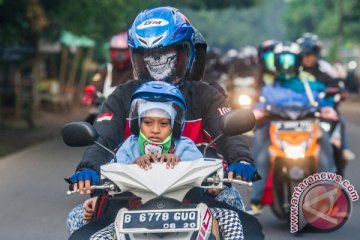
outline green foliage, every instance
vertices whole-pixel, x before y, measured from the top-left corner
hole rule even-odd
[[[176,7],[181,8],[185,6],[192,9],[197,10],[203,9],[212,10],[217,9],[217,10],[231,7],[236,8],[244,8],[253,6],[260,2],[259,0],[185,0],[177,1],[165,0],[161,0],[162,4],[169,5]]]
[[[238,48],[247,45],[252,45],[256,46],[266,39],[285,39],[285,30],[282,22],[283,0],[268,0],[259,6],[243,9],[230,8],[218,10],[210,10],[204,9],[197,11],[183,7],[182,12],[187,16],[193,25],[201,31],[210,46],[216,46],[223,49]]]
[[[289,37],[294,39],[300,36],[304,32],[313,32],[318,34],[322,38],[326,38],[330,40],[335,40],[340,37],[344,39],[345,42],[350,41],[360,41],[360,2],[356,0],[293,0],[287,3],[285,19]]]
[[[39,37],[44,37],[52,42],[58,40],[62,31],[69,31],[76,35],[85,35],[97,42],[97,54],[99,56],[101,47],[104,43],[108,42],[111,36],[116,33],[127,30],[138,13],[142,10],[153,7],[168,5],[178,7],[186,6],[196,9],[212,9],[233,6],[237,8],[251,6],[262,0],[215,0],[211,1],[205,0],[178,0],[174,1],[166,0],[149,0],[145,1],[141,0],[74,0],[19,0],[15,1],[11,0],[0,0],[0,43],[5,44],[15,44],[28,45],[28,39],[34,39],[34,41]],[[35,28],[31,24],[31,20],[28,15],[29,5],[34,3],[38,4],[38,8],[46,14],[41,19],[42,25],[34,25],[42,27],[39,32],[35,32]],[[45,25],[42,23],[47,23],[47,28],[43,29]]]

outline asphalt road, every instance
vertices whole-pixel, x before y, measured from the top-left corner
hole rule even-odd
[[[29,240],[50,239],[67,239],[68,235],[65,225],[65,221],[67,214],[72,207],[81,202],[85,198],[80,196],[66,196],[67,186],[63,179],[73,172],[83,152],[84,148],[72,148],[65,146],[60,137],[40,144],[4,158],[0,158],[0,239],[9,240],[25,239]],[[268,207],[258,218],[263,225],[266,238],[270,240],[293,239],[347,239],[359,239],[360,201],[353,203],[352,215],[342,228],[334,232],[328,233],[306,233],[296,236],[290,234],[286,223],[277,220]],[[351,147],[359,157],[350,163],[346,172],[346,177],[360,192],[360,149],[357,145],[360,141],[360,123],[358,119],[360,103],[347,108],[344,113],[348,120],[348,130]],[[243,195],[246,199],[246,190]]]

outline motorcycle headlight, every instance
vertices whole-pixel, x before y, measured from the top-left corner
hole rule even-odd
[[[286,146],[284,149],[285,156],[288,158],[296,160],[296,159],[300,159],[305,157],[305,148],[301,146]]]
[[[242,94],[242,96],[241,94],[238,98],[238,103],[242,106],[247,106],[251,105],[252,101],[252,99],[247,95]]]

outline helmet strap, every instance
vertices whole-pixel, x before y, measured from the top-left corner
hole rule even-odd
[[[138,144],[140,152],[141,155],[150,154],[162,154],[169,153],[170,149],[172,145],[172,134],[169,135],[163,142],[159,143],[154,142],[148,139],[141,131],[139,133]]]

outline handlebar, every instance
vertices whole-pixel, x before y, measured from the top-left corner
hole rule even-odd
[[[235,183],[241,185],[245,185],[250,187],[254,184],[252,182],[248,182],[240,180],[235,179],[229,180],[227,178],[211,177],[210,178],[206,178],[206,181],[211,182],[217,184],[221,182],[230,183]],[[102,185],[97,185],[99,186],[94,185],[89,188],[92,190],[97,190],[95,189],[106,190],[115,190],[115,185],[113,184],[106,184]],[[70,191],[70,190],[65,193],[69,196],[75,193],[79,193],[79,189],[76,190],[72,191]],[[84,190],[86,190],[85,187]]]
[[[94,185],[89,188],[92,190],[97,190],[95,189],[106,190],[115,190],[115,185],[113,184],[103,184],[105,185],[100,185],[98,186]],[[77,190],[71,191],[70,190],[65,193],[69,196],[80,191],[78,188]],[[85,187],[84,190],[86,190]]]
[[[206,181],[211,182],[217,184],[221,183],[219,182],[231,183],[235,183],[241,185],[245,185],[250,187],[254,184],[252,182],[248,182],[240,180],[235,179],[229,180],[226,178],[221,178],[214,176],[216,177],[212,177],[206,178]]]

